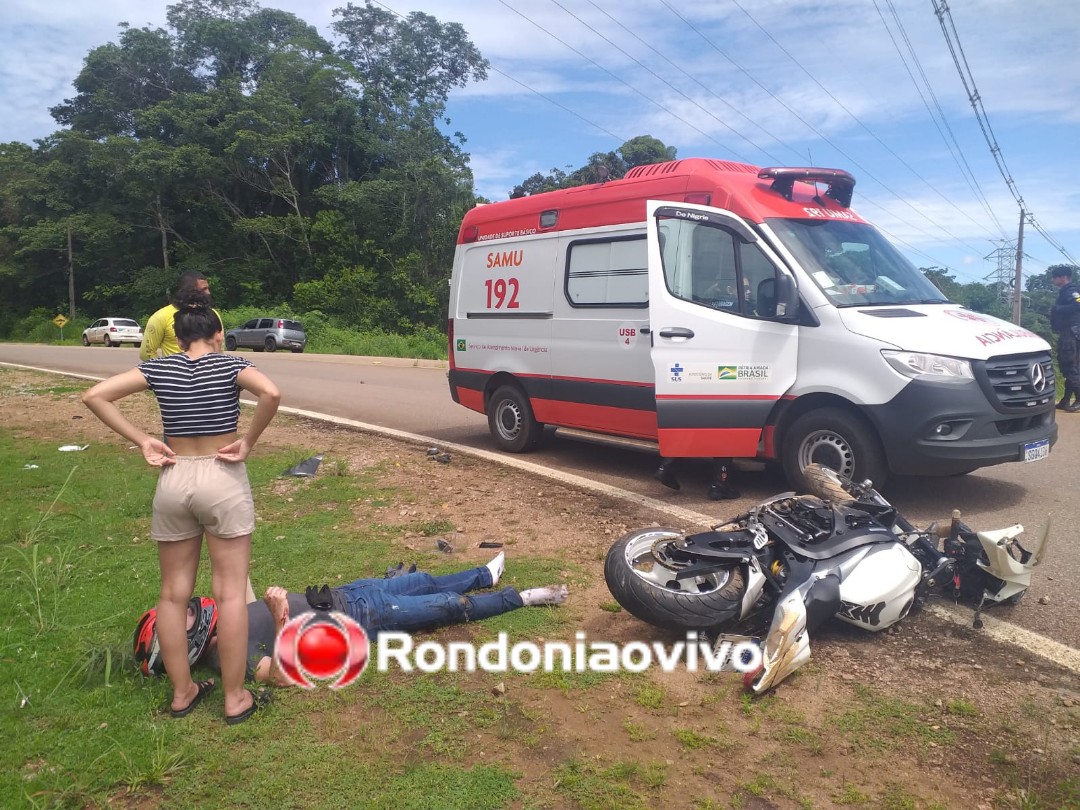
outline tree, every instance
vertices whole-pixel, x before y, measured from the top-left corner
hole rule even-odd
[[[591,154],[586,164],[568,174],[558,169],[552,168],[549,174],[536,173],[513,188],[508,196],[512,199],[562,188],[568,188],[622,178],[629,170],[638,166],[674,160],[677,153],[676,148],[667,146],[653,136],[641,135],[630,139],[613,152]]]
[[[676,160],[677,148],[664,145],[660,140],[648,135],[641,135],[630,139],[616,150],[622,158],[628,170],[637,166],[648,165],[672,161]]]
[[[91,49],[75,82],[76,94],[51,110],[58,124],[68,127],[32,147],[0,147],[0,330],[11,313],[68,299],[70,311],[88,304],[138,316],[158,307],[179,272],[192,268],[211,275],[218,304],[267,306],[303,300],[351,324],[397,330],[443,325],[449,268],[461,217],[476,201],[462,137],[440,131],[449,92],[486,75],[487,64],[461,27],[418,12],[402,19],[370,2],[337,10],[332,43],[292,13],[260,8],[254,0],[181,0],[167,7],[167,27],[122,28],[117,40]]]
[[[920,268],[920,270],[930,282],[951,301],[958,301],[961,294],[961,286],[956,280],[954,276],[949,273],[947,268],[935,267]]]

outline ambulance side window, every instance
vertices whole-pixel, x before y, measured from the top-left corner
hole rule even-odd
[[[567,261],[564,288],[567,301],[574,307],[646,307],[648,302],[647,244],[644,235],[603,239],[578,240],[570,244],[567,250]]]
[[[752,318],[770,318],[776,316],[776,269],[756,245],[744,242],[729,230],[709,224],[689,221],[667,220],[660,224],[663,240],[662,258],[667,286],[673,296],[713,309]]]

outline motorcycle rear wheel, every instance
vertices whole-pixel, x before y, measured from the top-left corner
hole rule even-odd
[[[619,540],[610,548],[605,561],[604,572],[608,588],[618,603],[634,616],[650,624],[664,629],[704,631],[715,630],[738,619],[746,585],[742,568],[735,564],[702,577],[691,579],[675,580],[680,564],[664,555],[664,547],[682,536],[682,532],[672,528],[656,527],[633,531]]]

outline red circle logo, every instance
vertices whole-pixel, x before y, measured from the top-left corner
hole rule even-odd
[[[321,613],[309,612],[291,619],[282,629],[278,636],[273,657],[283,675],[295,685],[308,689],[316,688],[311,678],[322,680],[337,679],[328,686],[333,689],[339,689],[355,681],[363,671],[368,662],[369,642],[365,631],[355,620],[339,612]]]
[[[310,627],[300,634],[297,644],[297,657],[302,668],[316,678],[327,679],[337,675],[346,664],[348,656],[348,642],[344,633],[337,626],[321,623]]]

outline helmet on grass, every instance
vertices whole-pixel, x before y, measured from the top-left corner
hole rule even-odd
[[[133,652],[141,673],[146,676],[160,675],[165,672],[156,629],[157,609],[150,609],[141,616],[136,627],[133,639]],[[217,616],[216,604],[213,599],[206,597],[193,597],[188,603],[188,611],[194,614],[194,621],[187,631],[188,655],[189,664],[194,665],[204,654],[216,630]]]

